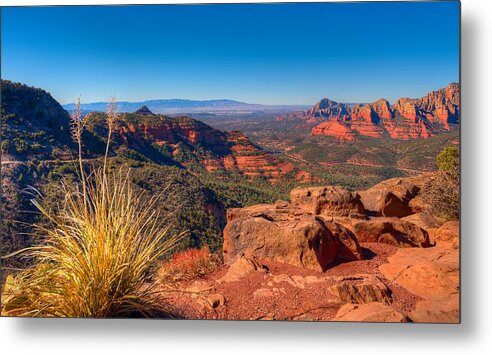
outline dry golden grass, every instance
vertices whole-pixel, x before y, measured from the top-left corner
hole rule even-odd
[[[9,316],[99,317],[153,316],[166,311],[149,281],[149,270],[157,259],[173,249],[182,235],[167,237],[167,228],[156,224],[157,219],[155,204],[157,197],[149,201],[132,189],[129,172],[121,170],[111,173],[107,166],[107,153],[102,168],[92,168],[88,175],[82,166],[82,159],[79,153],[80,172],[80,185],[72,186],[62,183],[60,187],[67,197],[55,211],[45,209],[42,202],[33,199],[34,204],[50,222],[48,227],[39,225],[34,227],[44,235],[43,244],[20,251],[35,261],[34,266],[23,271],[17,275],[8,277],[2,293],[2,315]],[[79,114],[74,123],[74,136],[80,147],[81,130],[85,124]]]

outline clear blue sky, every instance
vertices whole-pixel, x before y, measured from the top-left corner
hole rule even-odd
[[[119,100],[135,101],[160,98],[184,98],[199,99],[226,98],[255,103],[278,104],[311,104],[323,97],[345,102],[369,102],[384,96],[392,102],[402,96],[417,97],[459,79],[459,2],[430,2],[289,4],[162,6],[114,6],[2,8],[2,78],[21,82],[48,90],[60,103],[72,102],[80,93],[84,102],[103,101],[114,95]]]

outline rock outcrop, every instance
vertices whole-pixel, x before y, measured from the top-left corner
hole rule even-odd
[[[334,284],[331,288],[331,292],[343,303],[362,304],[376,302],[387,304],[391,303],[391,292],[384,282],[379,277],[370,275],[355,275],[351,276],[347,276],[335,278],[332,280]]]
[[[458,83],[451,83],[445,88],[434,91],[431,92],[416,101],[417,106],[425,113],[428,113],[438,120],[447,128],[449,128],[449,124],[455,124],[459,122],[460,96],[460,88]]]
[[[313,108],[307,111],[307,116],[317,121],[329,119],[344,120],[350,117],[350,110],[345,104],[336,102],[326,98],[325,98],[315,104]]]
[[[383,181],[366,190],[358,192],[365,209],[368,213],[377,216],[396,217],[401,218],[415,213],[414,209],[418,209],[418,203],[412,203],[423,186],[423,179],[415,178],[395,178]]]
[[[325,271],[332,263],[361,259],[362,255],[359,244],[351,231],[344,227],[332,222],[327,222],[316,216],[305,214],[295,215],[282,209],[277,210],[274,205],[260,205],[231,211],[228,215],[228,222],[224,230],[223,256],[226,263],[230,265],[243,256],[285,263],[318,271]]]
[[[451,125],[459,123],[459,84],[451,83],[445,88],[434,91],[418,99],[411,99],[406,97],[398,99],[392,109],[388,101],[382,98],[372,103],[363,105],[359,104],[350,108],[346,105],[335,102],[328,99],[323,99],[307,112],[304,121],[310,123],[319,123],[310,131],[314,135],[320,135],[331,136],[338,140],[351,141],[356,140],[358,135],[376,138],[383,138],[386,132],[391,138],[404,140],[420,138],[427,138],[450,129]]]
[[[426,248],[432,245],[427,231],[416,224],[393,217],[374,217],[374,212],[380,211],[380,215],[407,215],[412,213],[408,205],[409,201],[417,196],[421,182],[417,177],[407,179],[393,179],[385,181],[375,187],[377,191],[382,190],[393,199],[385,199],[381,209],[373,211],[364,206],[358,193],[351,192],[339,187],[332,186],[297,188],[292,190],[290,196],[291,202],[279,201],[272,205],[257,205],[245,208],[228,209],[227,224],[224,230],[223,256],[226,263],[231,264],[243,256],[285,263],[318,271],[324,271],[332,265],[346,261],[362,260],[363,256],[358,242],[383,243],[402,248]],[[400,214],[399,207],[409,209]]]
[[[386,99],[382,98],[372,103],[372,108],[376,114],[380,121],[381,120],[386,121],[392,119],[394,114],[389,103]]]
[[[337,121],[327,121],[321,123],[313,128],[311,132],[313,136],[314,135],[319,135],[330,136],[340,141],[354,141],[357,139],[355,134],[346,123],[344,123]]]
[[[439,246],[446,246],[452,249],[459,249],[459,221],[449,221],[438,228],[434,233],[434,239],[435,243]]]
[[[395,110],[399,112],[401,116],[407,119],[412,120],[416,120],[419,113],[416,103],[412,100],[408,98],[404,97],[406,98],[399,98],[395,104]]]
[[[315,215],[338,216],[349,216],[354,213],[363,214],[364,212],[364,206],[361,201],[359,195],[339,187],[329,186],[324,187],[302,187],[293,189],[290,194],[291,202],[293,205],[301,211]]]

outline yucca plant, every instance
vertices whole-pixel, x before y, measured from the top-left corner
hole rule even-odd
[[[7,278],[2,295],[2,314],[8,316],[100,317],[154,316],[164,311],[161,298],[148,281],[150,267],[159,257],[170,252],[182,236],[168,237],[166,228],[157,224],[156,197],[146,201],[143,195],[135,192],[132,187],[129,171],[110,169],[108,165],[109,143],[117,115],[114,106],[114,99],[107,112],[108,133],[106,150],[102,167],[85,170],[82,157],[82,133],[88,116],[81,117],[80,100],[72,117],[72,135],[79,148],[78,160],[80,184],[74,186],[62,181],[61,187],[66,198],[56,210],[48,210],[40,200],[32,199],[33,204],[49,222],[47,226],[39,225],[34,226],[44,237],[43,244],[19,251],[35,261],[33,266],[16,275]]]

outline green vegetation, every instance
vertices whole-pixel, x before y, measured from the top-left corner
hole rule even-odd
[[[434,219],[440,222],[459,219],[460,182],[459,151],[456,147],[446,147],[436,156],[436,163],[439,168],[438,172],[435,178],[425,185],[423,191],[423,195],[426,201],[429,205],[429,209],[426,212],[428,218]]]
[[[459,149],[456,147],[447,146],[436,156],[436,165],[440,171],[445,171],[449,172],[455,170],[459,163]]]

